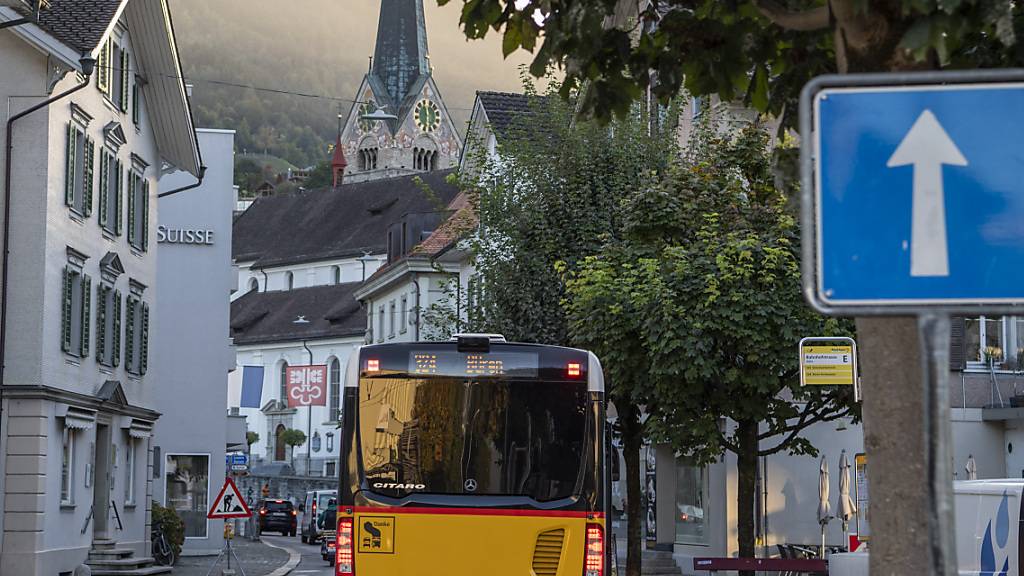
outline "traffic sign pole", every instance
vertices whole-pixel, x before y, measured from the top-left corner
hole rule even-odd
[[[950,315],[1019,314],[1024,308],[1024,288],[1012,274],[993,276],[990,270],[1018,270],[1024,267],[1024,247],[1006,233],[1024,218],[1019,174],[1024,168],[1016,143],[1024,126],[1019,103],[1024,94],[1024,70],[973,70],[956,72],[917,72],[817,77],[805,86],[800,101],[803,290],[810,305],[824,314],[858,317],[858,331],[865,361],[865,445],[874,462],[869,482],[874,495],[872,510],[878,545],[872,552],[871,566],[893,573],[957,574],[952,486],[949,375]],[[922,382],[921,392],[905,389],[885,390],[886,382]],[[905,362],[914,352],[895,348],[916,338],[920,364]],[[875,320],[869,316],[915,316],[917,321]],[[928,518],[924,541],[914,521]],[[911,423],[920,419],[925,426],[914,433]],[[924,497],[911,491],[924,484]]]

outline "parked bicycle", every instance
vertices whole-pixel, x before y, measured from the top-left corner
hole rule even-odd
[[[157,520],[152,527],[152,553],[153,557],[158,564],[164,566],[168,566],[173,565],[176,559],[173,547],[170,543],[165,534],[161,522]]]

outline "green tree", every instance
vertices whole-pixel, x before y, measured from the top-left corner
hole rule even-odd
[[[598,253],[607,239],[618,237],[623,225],[622,198],[629,190],[654,186],[678,153],[673,131],[656,129],[659,121],[673,126],[675,112],[660,110],[653,117],[638,105],[634,113],[605,126],[591,120],[573,121],[573,106],[550,94],[543,96],[530,93],[533,98],[529,111],[500,136],[498,158],[481,159],[481,169],[469,184],[480,221],[479,232],[472,244],[478,275],[473,289],[460,300],[468,303],[469,330],[503,333],[510,340],[574,346],[576,342],[569,333],[568,315],[561,302],[566,298],[565,286],[557,270],[570,273],[588,257]],[[617,424],[625,446],[628,518],[628,561],[638,575],[642,544],[641,523],[640,447],[645,433],[639,406],[644,405],[651,390],[649,382],[612,371],[608,380],[608,397],[618,412]]]
[[[800,89],[811,77],[828,72],[856,72],[919,68],[996,66],[1021,65],[1024,53],[1016,39],[1024,29],[1024,5],[1009,0],[657,0],[647,3],[619,0],[463,0],[462,25],[468,38],[482,38],[492,29],[503,33],[505,55],[521,48],[536,53],[530,71],[539,77],[556,65],[565,71],[565,94],[586,81],[592,88],[582,108],[604,117],[613,111],[621,114],[649,87],[664,100],[674,97],[683,86],[694,95],[718,94],[727,101],[741,100],[759,110],[791,119]],[[543,15],[542,24],[534,15],[538,10]],[[442,6],[452,0],[437,0]],[[637,4],[647,8],[637,13]]]
[[[698,464],[713,463],[727,450],[738,455],[738,532],[741,557],[753,557],[757,458],[778,453],[816,454],[815,448],[799,434],[809,426],[849,415],[854,405],[852,390],[841,388],[800,387],[794,345],[804,335],[842,335],[842,326],[813,312],[802,300],[799,270],[799,236],[794,217],[786,212],[786,196],[774,187],[767,134],[753,125],[736,134],[720,136],[715,128],[700,131],[691,144],[690,153],[657,186],[634,189],[621,205],[625,218],[623,236],[609,242],[598,255],[590,256],[568,280],[567,303],[573,340],[599,354],[612,381],[637,380],[636,388],[653,387],[646,400],[650,431],[655,440],[670,441],[675,449]],[[729,429],[718,425],[724,418],[736,423]]]
[[[329,159],[325,159],[317,163],[313,170],[311,170],[308,177],[303,186],[308,189],[314,189],[328,187],[333,184],[333,174]]]
[[[281,440],[285,445],[289,447],[289,457],[290,461],[294,466],[294,448],[305,443],[307,439],[306,434],[300,430],[290,428],[283,431],[281,435]]]

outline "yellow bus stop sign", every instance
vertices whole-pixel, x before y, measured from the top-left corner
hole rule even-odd
[[[799,350],[801,385],[808,386],[855,386],[857,377],[856,356],[856,344],[850,339],[805,338],[801,342]]]

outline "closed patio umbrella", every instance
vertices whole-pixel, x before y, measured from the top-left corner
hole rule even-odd
[[[838,516],[842,522],[842,527],[846,541],[848,542],[849,522],[852,517],[857,513],[857,508],[850,495],[850,465],[845,449],[841,454],[839,466],[840,473],[839,486],[839,511]]]
[[[967,476],[967,480],[977,480],[977,467],[976,462],[973,455],[969,455],[965,467],[966,474]]]
[[[830,491],[829,487],[830,479],[828,464],[824,454],[820,460],[819,473],[819,490],[818,519],[821,529],[822,545],[820,555],[823,559],[825,554],[826,529],[827,525],[832,518],[831,507],[829,500],[830,496]]]

